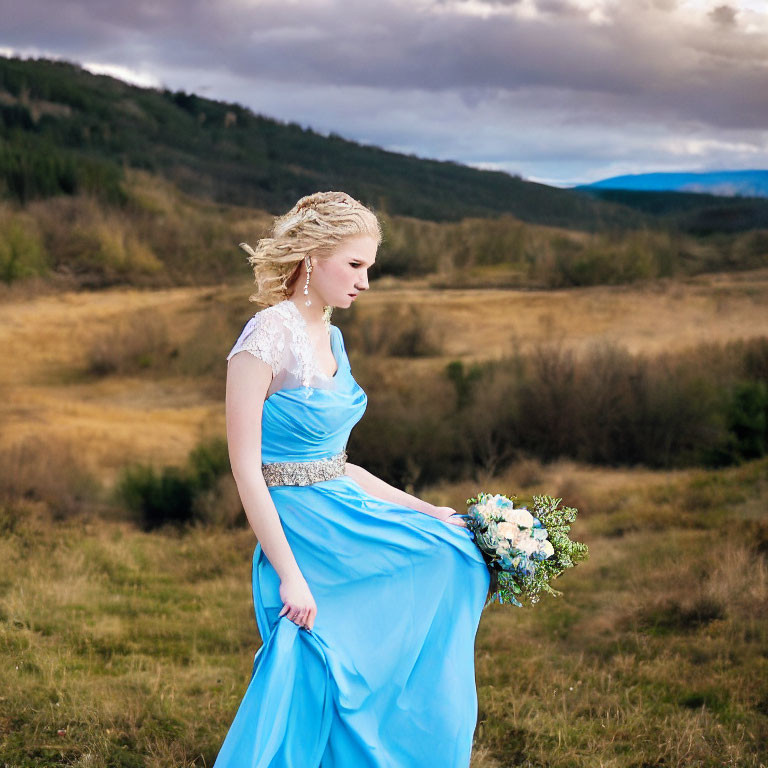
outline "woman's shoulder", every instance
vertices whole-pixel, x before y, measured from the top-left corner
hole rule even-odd
[[[290,301],[286,299],[266,307],[256,312],[251,319],[263,322],[275,322],[282,321],[283,324],[287,323],[293,319],[293,314]]]
[[[293,330],[298,323],[290,301],[284,300],[266,307],[258,311],[250,318],[245,327],[251,333],[270,333],[274,334],[280,331]]]
[[[248,320],[231,350],[227,356],[227,360],[240,351],[248,351],[275,366],[280,362],[287,343],[286,339],[294,329],[295,321],[289,307],[285,304],[290,302],[283,301],[259,310]]]

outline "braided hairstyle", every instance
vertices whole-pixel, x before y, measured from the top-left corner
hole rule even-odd
[[[344,238],[357,235],[371,235],[380,245],[382,238],[381,226],[375,214],[361,203],[344,192],[330,191],[316,193],[300,198],[290,211],[274,220],[268,237],[260,239],[254,249],[246,243],[238,244],[248,255],[248,260],[253,269],[257,290],[248,299],[268,307],[287,298],[300,273],[301,263],[306,256],[327,257]]]

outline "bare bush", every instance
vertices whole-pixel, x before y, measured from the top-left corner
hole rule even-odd
[[[548,461],[566,457],[589,463],[619,466],[680,467],[716,463],[717,456],[726,457],[719,463],[732,463],[745,454],[744,419],[755,417],[747,438],[763,429],[765,400],[756,400],[755,409],[734,411],[744,386],[739,384],[750,354],[761,349],[759,342],[740,348],[705,345],[700,356],[691,351],[681,356],[633,356],[623,347],[607,344],[592,347],[581,357],[558,342],[542,344],[527,354],[475,365],[467,371],[459,360],[447,365],[442,380],[424,373],[418,380],[404,383],[399,393],[379,390],[369,401],[369,411],[353,435],[368,434],[368,441],[357,441],[358,451],[391,480],[408,477],[411,482],[430,482],[445,478],[500,471],[513,462],[529,456]],[[451,445],[451,449],[433,444],[435,440]],[[421,444],[423,456],[413,450]],[[766,442],[752,441],[758,448]]]
[[[405,306],[398,304],[384,307],[376,313],[364,318],[357,318],[355,323],[346,322],[343,329],[347,346],[370,355],[409,357],[421,357],[439,354],[442,348],[444,337],[443,329],[429,313],[414,305]]]
[[[86,503],[96,501],[100,497],[101,489],[97,480],[82,464],[77,446],[71,441],[55,438],[47,437],[29,437],[3,450],[0,454],[0,504],[11,505],[22,498],[42,502],[56,519],[67,518],[81,511]]]
[[[111,374],[134,374],[143,370],[157,368],[177,353],[170,341],[168,325],[163,317],[140,312],[128,317],[121,318],[114,327],[103,331],[93,338],[86,352],[87,368],[89,373],[99,376]]]

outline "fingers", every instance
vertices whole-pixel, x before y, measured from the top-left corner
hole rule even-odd
[[[310,608],[308,608],[301,614],[300,619],[297,623],[302,627],[307,629],[311,629],[311,614],[312,612]]]
[[[283,605],[278,617],[286,615],[289,620],[304,628],[311,629],[313,628],[316,610],[310,607],[301,608],[297,606],[292,606],[287,603]]]
[[[466,524],[464,520],[457,511],[449,507],[440,508],[443,513],[439,518],[444,522],[466,528]]]

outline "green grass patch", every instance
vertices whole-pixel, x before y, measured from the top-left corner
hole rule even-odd
[[[479,714],[472,768],[523,766],[593,768],[597,754],[602,765],[620,768],[647,766],[760,766],[760,749],[768,737],[768,559],[762,549],[767,536],[759,512],[767,500],[766,459],[738,467],[615,483],[605,488],[579,488],[586,504],[574,535],[589,542],[591,558],[557,581],[565,596],[524,609],[492,604],[483,615],[475,645]],[[12,530],[4,530],[0,551],[15,576],[0,593],[0,753],[8,766],[181,766],[211,766],[247,686],[259,640],[251,601],[251,556],[256,543],[250,530],[201,526],[144,531],[123,522],[52,523],[21,513]],[[617,519],[634,522],[621,536],[616,534]]]

